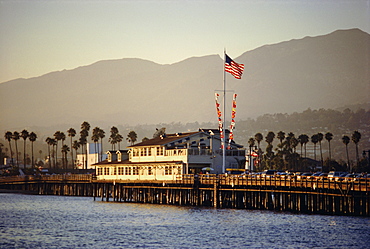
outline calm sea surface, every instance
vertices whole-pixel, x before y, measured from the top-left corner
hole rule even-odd
[[[314,215],[302,215],[261,211],[184,207],[161,205],[120,203],[93,201],[93,198],[84,197],[42,196],[11,194],[0,194],[0,248],[215,248],[370,248],[370,218]]]

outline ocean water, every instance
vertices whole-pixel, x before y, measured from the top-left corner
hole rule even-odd
[[[177,248],[330,248],[370,248],[370,218],[341,216],[309,215],[261,211],[222,209],[145,204],[119,203],[96,201],[89,197],[42,196],[32,195],[9,194],[0,194],[0,248]]]

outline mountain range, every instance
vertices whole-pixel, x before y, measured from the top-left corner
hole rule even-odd
[[[108,124],[112,125],[123,124],[148,124],[178,122],[202,122],[217,121],[214,93],[223,89],[223,59],[218,54],[199,57],[192,57],[177,63],[162,65],[150,61],[134,58],[100,61],[90,65],[46,74],[35,78],[11,80],[0,84],[0,99],[1,117],[0,130],[10,130],[33,126],[48,126],[60,124],[78,125],[87,120],[94,125]],[[233,58],[236,62],[245,64],[245,69],[241,80],[234,79],[231,74],[225,74],[227,93],[227,111],[226,116],[229,120],[231,105],[231,91],[238,93],[236,119],[245,119],[268,113],[289,113],[298,112],[311,108],[330,108],[334,109],[346,106],[365,104],[369,102],[370,84],[370,35],[358,29],[338,30],[326,35],[286,41],[276,44],[266,45],[244,53],[238,57]]]

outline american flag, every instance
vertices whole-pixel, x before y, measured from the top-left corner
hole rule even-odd
[[[244,64],[239,64],[235,62],[226,54],[225,55],[225,71],[230,73],[237,79],[241,79],[242,74],[244,69]]]

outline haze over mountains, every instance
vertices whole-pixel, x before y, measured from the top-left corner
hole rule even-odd
[[[221,90],[223,85],[223,60],[218,54],[201,57],[195,57],[169,65],[162,65],[149,61],[138,59],[125,59],[101,61],[74,69],[54,72],[38,77],[27,79],[17,79],[0,84],[0,99],[1,115],[0,130],[10,130],[32,126],[47,126],[59,124],[70,124],[78,127],[84,120],[97,125],[102,123],[114,125],[121,124],[156,123],[217,121],[214,97],[215,90]],[[339,108],[345,106],[369,103],[370,83],[370,35],[358,29],[350,30],[339,30],[326,35],[282,42],[278,44],[266,45],[233,58],[236,62],[245,64],[245,70],[241,80],[236,80],[230,75],[226,75],[227,88],[238,94],[237,103],[237,120],[269,113],[281,112],[286,113],[299,112],[309,108]],[[227,103],[230,110],[231,94]]]

